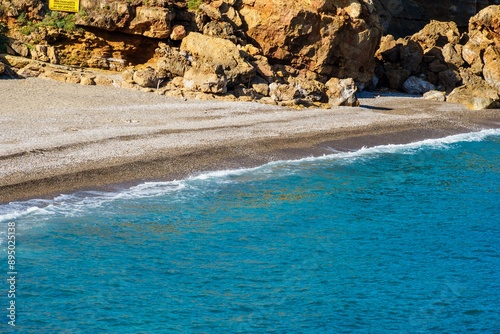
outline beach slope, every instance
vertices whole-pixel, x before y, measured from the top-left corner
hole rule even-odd
[[[361,107],[340,107],[329,109],[291,109],[254,103],[190,100],[170,98],[155,94],[109,87],[69,84],[35,78],[19,80],[0,80],[0,128],[0,203],[38,197],[48,197],[77,190],[124,186],[150,180],[165,180],[178,179],[203,171],[254,166],[275,160],[292,159],[391,143],[401,143],[500,126],[500,110],[471,112],[458,105],[430,101],[415,97],[366,95],[360,98]]]

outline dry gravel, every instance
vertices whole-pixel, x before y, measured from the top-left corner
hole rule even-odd
[[[310,109],[296,110],[256,103],[189,100],[171,98],[155,94],[102,86],[84,86],[33,78],[20,80],[0,80],[0,202],[51,195],[76,189],[100,187],[129,181],[140,182],[144,180],[181,178],[199,171],[255,165],[273,160],[322,154],[332,149],[350,149],[390,142],[406,142],[425,138],[500,126],[500,110],[471,112],[458,105],[429,101],[417,97],[364,95],[359,108],[341,107],[330,109]]]

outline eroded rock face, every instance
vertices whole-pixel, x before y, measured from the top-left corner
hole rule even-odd
[[[228,40],[209,36],[194,32],[187,35],[182,41],[180,48],[181,51],[186,52],[193,56],[195,62],[202,62],[212,67],[220,66],[224,72],[228,82],[228,86],[230,87],[237,83],[248,83],[254,77],[256,72],[253,66],[243,58],[235,44]]]
[[[435,88],[439,90],[450,94],[448,101],[461,103],[471,109],[480,109],[492,107],[498,105],[498,95],[493,92],[500,93],[500,5],[487,7],[471,18],[468,32],[461,35],[457,26],[454,22],[442,22],[432,21],[421,30],[409,37],[396,39],[390,35],[384,37],[376,56],[379,62],[377,72],[381,85],[414,94],[422,94]]]
[[[149,2],[121,1],[83,0],[80,0],[80,11],[76,17],[76,23],[80,25],[97,28],[109,31],[118,31],[155,38],[168,38],[172,31],[171,22],[175,16],[174,11],[168,1],[150,2],[156,5],[144,5]]]
[[[371,80],[374,70],[374,63],[373,56],[381,36],[382,30],[378,22],[378,17],[370,1],[330,1],[322,0],[308,1],[256,0],[254,1],[244,1],[239,13],[248,28],[246,32],[253,44],[262,49],[264,55],[272,61],[289,63],[296,68],[304,68],[322,75],[340,77],[352,77],[357,81],[363,83]]]

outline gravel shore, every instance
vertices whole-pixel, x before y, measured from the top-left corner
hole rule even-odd
[[[402,143],[463,132],[500,127],[500,109],[471,112],[460,105],[425,100],[418,97],[365,95],[360,98],[361,107],[340,107],[329,109],[309,109],[297,110],[255,103],[190,100],[170,98],[160,95],[111,87],[70,84],[34,78],[19,80],[0,80],[0,203],[36,197],[48,197],[78,189],[115,188],[152,180],[168,180],[182,178],[203,171],[254,166],[275,160],[290,159],[330,153],[335,150],[354,150],[361,147],[392,143]]]

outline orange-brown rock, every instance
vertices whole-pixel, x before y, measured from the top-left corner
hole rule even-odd
[[[340,77],[352,77],[357,81],[363,83],[368,82],[373,76],[375,63],[373,56],[376,50],[382,33],[382,29],[378,22],[378,17],[370,1],[310,0],[291,1],[277,0],[256,0],[254,1],[244,1],[239,13],[248,28],[246,32],[251,42],[256,46],[263,50],[263,54],[272,61],[289,63],[296,68],[304,68],[322,75]]]

